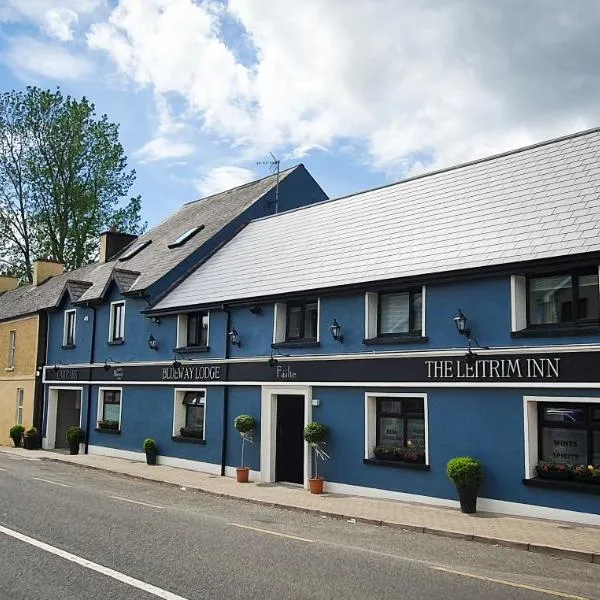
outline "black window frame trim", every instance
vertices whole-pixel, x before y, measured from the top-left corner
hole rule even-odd
[[[282,344],[298,343],[299,344],[309,344],[318,343],[319,337],[319,321],[320,303],[318,298],[304,301],[286,302],[285,338]],[[297,337],[289,337],[290,310],[291,308],[302,307],[301,316],[301,325],[299,328],[300,331],[304,331],[306,322],[306,306],[315,304],[317,308],[317,312],[316,333],[315,337],[305,337],[301,336]],[[278,346],[282,348],[287,346]],[[271,347],[275,347],[273,343]]]

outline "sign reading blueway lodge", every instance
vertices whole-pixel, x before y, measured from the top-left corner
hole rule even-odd
[[[103,366],[73,367],[62,365],[58,368],[46,367],[44,381],[81,382],[101,382],[114,381],[146,383],[173,382],[249,382],[324,382],[412,382],[416,383],[439,382],[451,383],[470,382],[487,382],[520,383],[525,382],[600,383],[600,353],[590,351],[523,355],[508,354],[479,356],[468,362],[464,355],[448,357],[444,356],[377,357],[324,360],[315,357],[310,360],[279,359],[274,366],[270,366],[267,359],[247,361],[235,360],[228,362],[185,362],[178,365],[110,365],[108,369]]]

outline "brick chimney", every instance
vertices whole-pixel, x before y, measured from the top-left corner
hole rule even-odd
[[[37,286],[54,276],[62,274],[64,271],[64,265],[59,262],[46,259],[36,259],[33,263],[33,284]]]
[[[105,263],[109,261],[114,257],[123,249],[138,237],[135,235],[119,232],[114,228],[111,229],[100,234],[100,246],[99,263]]]
[[[8,275],[0,275],[0,294],[9,291],[13,290],[17,288],[19,283],[19,279]]]

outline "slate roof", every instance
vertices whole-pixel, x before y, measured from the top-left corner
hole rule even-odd
[[[600,129],[593,129],[410,179],[394,184],[254,221],[155,306],[155,310],[260,297],[483,267],[590,252],[600,251]]]

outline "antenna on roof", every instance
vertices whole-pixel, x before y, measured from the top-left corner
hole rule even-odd
[[[267,165],[270,167],[271,173],[276,173],[277,177],[276,181],[275,194],[275,209],[274,211],[276,215],[278,212],[279,185],[280,171],[280,161],[270,151],[270,155],[272,159],[271,161],[262,161],[255,163],[258,165]]]

